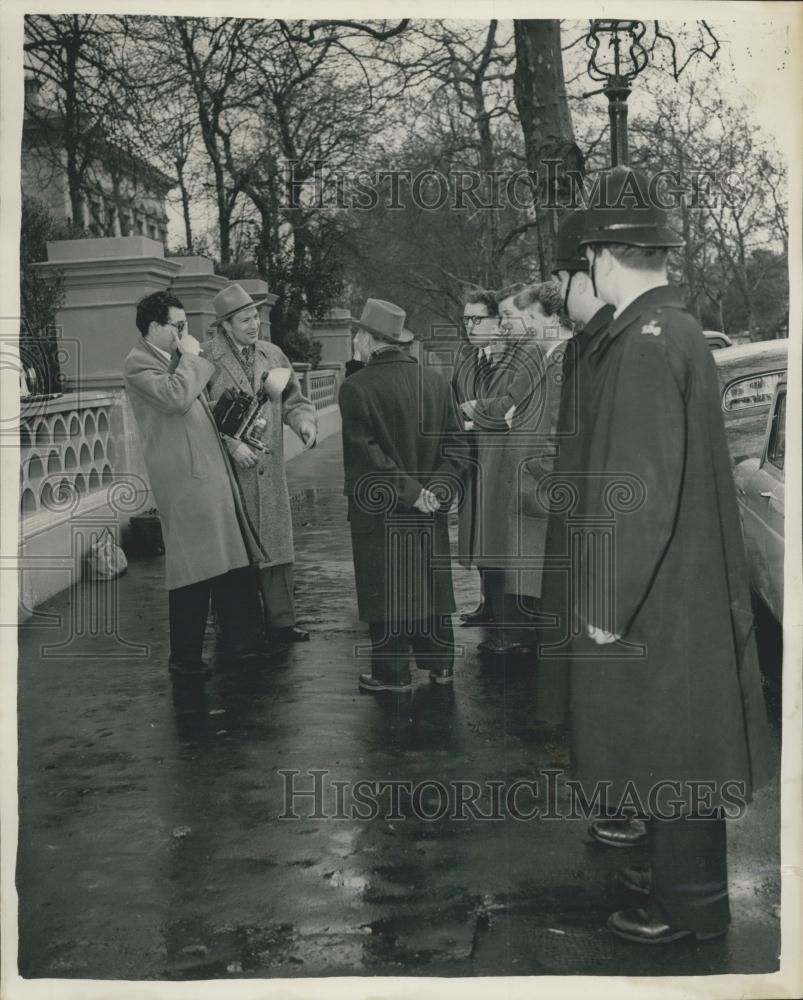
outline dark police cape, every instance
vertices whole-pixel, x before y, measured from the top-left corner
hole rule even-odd
[[[772,757],[759,670],[745,556],[715,366],[699,324],[686,312],[677,290],[664,285],[643,294],[585,344],[578,368],[579,437],[571,446],[573,470],[558,466],[548,544],[548,602],[562,619],[558,628],[542,632],[544,667],[536,686],[543,702],[538,717],[571,723],[572,774],[590,795],[596,782],[609,782],[613,799],[634,790],[645,808],[657,783],[682,783],[681,797],[689,801],[689,782],[713,784],[713,793],[703,790],[703,805],[734,798],[746,800],[772,774]],[[584,634],[588,624],[612,629],[622,639],[610,645],[597,645]],[[671,793],[658,799],[664,809]]]
[[[422,488],[441,485],[454,495],[460,489],[460,466],[464,463],[465,436],[457,421],[451,388],[440,375],[418,364],[415,358],[392,346],[373,355],[369,363],[341,385],[339,400],[342,418],[343,457],[359,614],[362,621],[415,621],[455,611],[450,562],[447,505],[436,516],[419,512],[412,507]]]

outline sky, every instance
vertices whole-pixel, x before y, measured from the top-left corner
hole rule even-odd
[[[685,72],[705,78],[710,75],[717,80],[723,94],[732,96],[735,103],[744,103],[755,125],[777,140],[779,147],[788,147],[791,115],[800,116],[800,96],[788,93],[789,85],[784,73],[792,40],[789,36],[789,27],[776,14],[781,12],[769,4],[762,8],[760,17],[741,17],[737,20],[710,21],[722,46],[713,62],[698,56]],[[177,194],[174,190],[168,208],[170,241],[173,246],[183,243],[183,225]],[[639,113],[638,79],[629,102],[632,121]],[[605,99],[601,96],[589,100],[597,101],[601,121],[607,114]],[[206,209],[196,204],[197,222],[201,221]],[[596,89],[601,85],[589,80],[588,90]],[[578,48],[574,54],[584,62],[586,58]],[[205,227],[196,224],[195,230],[199,235]],[[672,21],[661,22],[671,31]],[[674,85],[670,77],[666,77],[669,86]]]
[[[767,17],[761,21],[744,20],[721,23],[722,38],[730,39],[717,56],[723,78],[729,77],[753,98],[748,104],[749,110],[758,126],[775,136],[781,144],[786,145],[791,116],[800,117],[800,94],[788,92],[789,86],[783,75],[792,42],[787,25],[781,23],[779,19]]]

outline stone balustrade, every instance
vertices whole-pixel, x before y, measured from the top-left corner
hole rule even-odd
[[[34,403],[22,406],[20,420],[20,511],[23,521],[34,515],[54,510],[58,505],[57,497],[64,495],[65,490],[74,491],[79,499],[111,485],[115,454],[110,421],[111,410],[119,400],[119,395],[106,391],[83,393],[79,403],[73,394],[38,405]]]
[[[59,398],[21,403],[19,428],[20,448],[20,494],[19,567],[20,612],[26,618],[38,604],[80,578],[90,542],[107,528],[122,542],[131,516],[153,505],[137,433],[124,389],[115,389],[68,392]]]
[[[317,411],[336,402],[337,386],[338,379],[336,370],[314,370],[309,373],[310,397]]]

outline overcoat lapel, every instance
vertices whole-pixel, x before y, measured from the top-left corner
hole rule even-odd
[[[266,372],[270,370],[267,357],[260,342],[258,341],[255,348],[254,365],[254,384],[251,391],[255,391],[259,385],[262,375]]]
[[[238,359],[233,356],[231,348],[226,345],[226,349],[220,354],[220,362],[227,372],[233,379],[241,390],[250,394],[253,393],[253,387],[249,382],[245,371]]]

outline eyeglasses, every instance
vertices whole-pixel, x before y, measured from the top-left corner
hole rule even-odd
[[[486,320],[495,320],[497,317],[470,315],[472,316],[464,316],[462,319],[463,325],[470,330],[480,323]]]
[[[185,331],[186,327],[186,321],[181,321],[177,323],[172,321],[167,320],[163,325],[167,325],[175,328],[178,334],[181,335]]]

